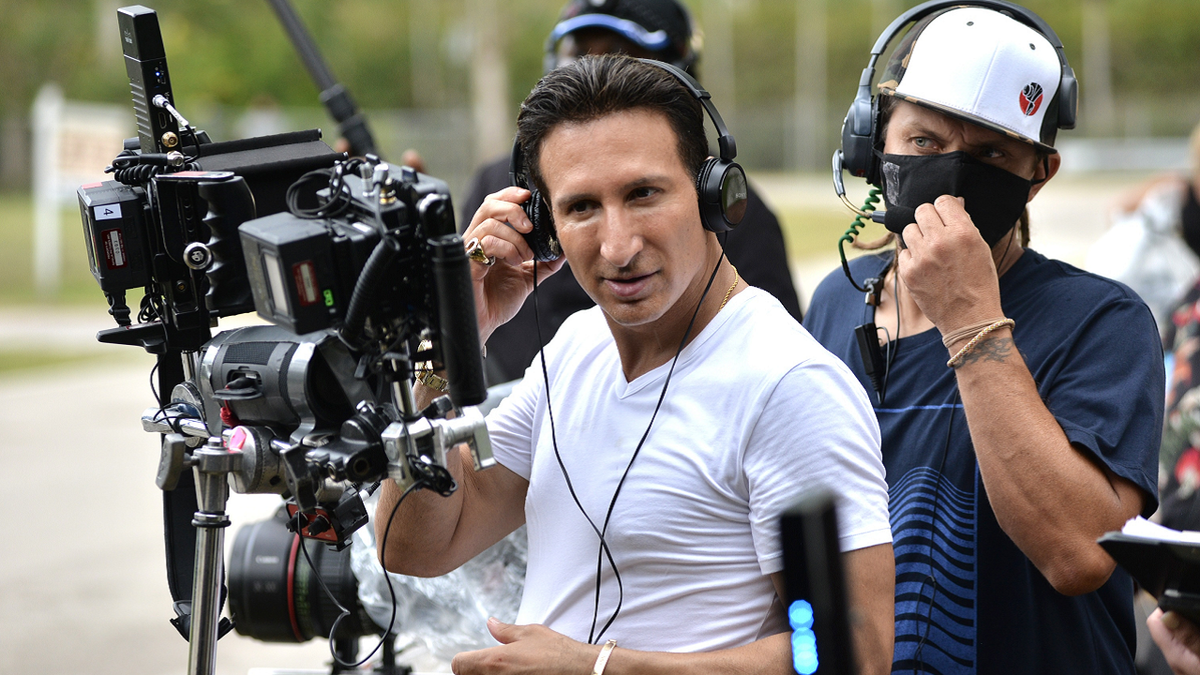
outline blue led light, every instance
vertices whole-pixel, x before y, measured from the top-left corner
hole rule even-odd
[[[793,631],[791,639],[794,671],[800,675],[812,675],[817,672],[819,665],[817,650],[816,637],[813,631],[814,616],[811,604],[804,600],[796,600],[790,605],[788,612],[789,622]]]
[[[804,600],[796,600],[791,605],[788,613],[790,625],[794,630],[811,629],[813,625],[813,611],[810,603]]]

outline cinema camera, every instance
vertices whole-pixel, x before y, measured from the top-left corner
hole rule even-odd
[[[142,414],[143,429],[163,435],[157,483],[164,491],[169,577],[178,616],[172,623],[191,641],[192,672],[212,672],[217,635],[230,627],[218,619],[225,506],[230,492],[280,494],[286,499],[288,528],[340,551],[368,518],[363,501],[388,476],[407,489],[426,487],[447,495],[456,488],[445,466],[446,449],[466,442],[478,471],[494,463],[482,416],[473,407],[487,398],[469,269],[446,183],[410,169],[393,167],[373,156],[349,159],[328,149],[318,130],[218,143],[192,126],[176,109],[155,11],[136,5],[117,10],[139,132],[108,168],[117,180],[82,186],[78,193],[91,270],[109,302],[117,327],[99,332],[100,342],[140,346],[157,357],[159,404]],[[415,408],[411,384],[419,364],[447,371],[450,392],[422,411]],[[253,311],[271,323],[212,333],[219,319]],[[124,293],[144,289],[136,321],[132,321]],[[194,558],[185,544],[194,537]]]

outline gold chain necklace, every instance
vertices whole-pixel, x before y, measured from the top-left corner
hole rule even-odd
[[[736,267],[731,264],[735,274],[735,277],[733,283],[729,288],[718,310],[718,312],[722,310],[727,303],[740,280]]]

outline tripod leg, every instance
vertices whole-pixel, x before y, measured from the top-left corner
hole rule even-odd
[[[198,489],[199,507],[192,522],[197,531],[195,572],[193,586],[193,608],[189,658],[189,674],[194,675],[210,675],[214,673],[220,609],[220,587],[222,574],[224,529],[231,523],[225,511],[229,495],[228,475],[242,456],[227,451],[222,445],[220,438],[212,438],[209,444],[193,453]]]

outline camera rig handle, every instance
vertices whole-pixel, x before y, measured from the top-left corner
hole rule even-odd
[[[254,219],[256,215],[254,197],[243,177],[236,175],[225,181],[206,181],[198,185],[198,195],[207,203],[207,213],[202,221],[210,233],[210,238],[204,247],[195,246],[194,251],[207,251],[208,259],[198,266],[193,266],[194,261],[185,253],[185,263],[194,269],[206,270],[208,282],[206,301],[212,315],[227,316],[254,311],[254,302],[249,283],[245,276],[243,252],[237,228],[243,222]]]
[[[438,316],[443,340],[442,351],[450,383],[451,398],[458,407],[480,405],[488,396],[480,355],[481,350],[469,264],[461,238],[452,234],[432,241],[434,278],[438,291]],[[448,199],[442,203],[448,207]]]

